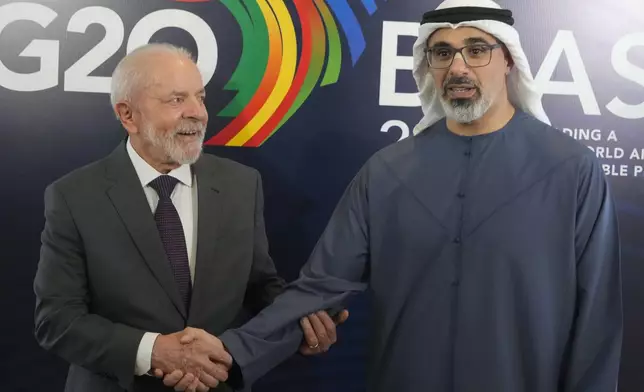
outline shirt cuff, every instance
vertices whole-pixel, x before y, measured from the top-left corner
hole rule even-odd
[[[156,338],[160,335],[157,333],[146,332],[142,338],[139,344],[136,360],[135,367],[135,375],[139,376],[143,375],[147,373],[151,370],[151,362],[152,352]]]

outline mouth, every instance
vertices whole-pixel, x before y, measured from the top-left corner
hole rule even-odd
[[[451,99],[461,99],[472,98],[477,92],[477,88],[473,86],[467,85],[448,85],[445,90],[447,96]]]
[[[183,131],[181,132],[177,132],[177,135],[181,137],[191,137],[200,136],[202,132],[198,131]]]

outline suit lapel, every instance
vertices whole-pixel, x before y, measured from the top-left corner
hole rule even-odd
[[[161,241],[158,230],[144,192],[135,170],[128,156],[124,142],[111,155],[108,163],[107,176],[114,184],[107,189],[107,193],[143,258],[179,312],[186,318],[186,310],[183,304]]]
[[[209,288],[213,283],[213,277],[216,273],[217,264],[214,262],[216,250],[216,243],[221,222],[223,203],[220,184],[217,180],[216,174],[213,172],[214,168],[208,166],[203,160],[199,160],[193,167],[197,178],[198,196],[198,213],[194,216],[197,221],[197,244],[195,274],[190,310],[192,316],[203,301],[211,301],[208,295]]]

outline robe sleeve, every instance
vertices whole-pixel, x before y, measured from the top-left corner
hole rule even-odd
[[[588,157],[582,162],[578,198],[578,205],[575,238],[575,249],[577,261],[577,299],[576,318],[571,338],[567,361],[564,365],[562,392],[616,392],[620,362],[623,328],[620,255],[620,247],[617,217],[610,189],[599,163],[594,158]]]
[[[365,166],[356,176],[346,190],[335,210],[329,223],[316,246],[309,260],[303,267],[297,280],[287,286],[285,292],[278,296],[273,303],[240,328],[227,331],[219,337],[234,359],[235,365],[230,373],[228,384],[235,389],[241,389],[249,385],[295,353],[301,344],[303,336],[299,321],[302,317],[320,310],[338,307],[352,294],[364,291],[367,287],[369,252],[368,248],[369,234],[367,185],[368,171]]]

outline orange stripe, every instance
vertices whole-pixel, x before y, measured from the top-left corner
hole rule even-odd
[[[267,137],[271,135],[272,131],[286,114],[292,105],[301,89],[306,77],[310,64],[312,52],[312,34],[310,21],[311,15],[315,10],[310,0],[294,0],[295,5],[301,22],[302,30],[302,51],[298,69],[292,84],[286,96],[270,119],[261,127],[259,131],[248,140],[243,146],[256,147],[260,145]]]
[[[264,105],[255,116],[227,145],[243,146],[253,135],[257,133],[276,111],[285,98],[292,84],[296,72],[297,62],[297,38],[292,18],[283,0],[267,0],[275,14],[282,39],[282,59],[278,77],[275,87]]]
[[[278,78],[282,59],[282,44],[279,27],[275,16],[265,0],[256,0],[263,14],[267,24],[269,36],[269,55],[267,67],[263,78],[255,95],[241,113],[222,130],[208,141],[206,145],[221,145],[228,144],[257,114],[261,109],[269,97],[275,86]]]

